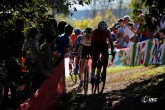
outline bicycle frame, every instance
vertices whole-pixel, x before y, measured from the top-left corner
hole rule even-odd
[[[92,86],[92,93],[95,94],[96,92],[96,88],[98,92],[98,94],[104,93],[103,92],[105,86],[106,78],[106,74],[105,72],[104,74],[102,69],[105,68],[103,66],[103,62],[105,55],[111,55],[113,54],[106,53],[102,55],[101,55],[98,60],[97,67],[96,79],[94,84]],[[113,62],[113,57],[112,60]]]
[[[85,96],[88,92],[88,88],[89,76],[89,63],[88,65],[90,57],[88,54],[87,57],[83,59],[86,59],[85,67],[84,74],[84,86],[83,87]],[[81,64],[82,58],[80,58],[79,67],[81,67]]]

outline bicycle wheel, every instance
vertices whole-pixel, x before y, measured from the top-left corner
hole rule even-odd
[[[102,72],[103,77],[102,75],[103,79],[102,77],[103,80],[102,81],[100,76],[99,75],[97,82],[97,88],[98,94],[102,94],[104,90],[106,79],[106,73],[105,76]]]
[[[84,94],[86,95],[88,91],[88,82],[89,78],[88,80],[89,76],[89,67],[88,64],[85,68],[84,79]]]
[[[72,81],[75,85],[77,82],[77,75],[75,75],[73,71],[70,71],[69,75],[70,75]]]

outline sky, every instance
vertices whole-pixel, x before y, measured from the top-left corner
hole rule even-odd
[[[85,6],[78,5],[74,5],[74,8],[75,6],[77,10],[90,10],[91,9],[91,5],[83,5]],[[113,8],[117,8],[119,5],[119,3],[121,0],[113,0],[115,1],[111,1],[110,4],[110,6]],[[123,1],[123,6],[127,7],[131,0],[123,0],[121,1]],[[99,4],[98,2],[98,9],[99,7],[100,6],[101,6],[100,2]],[[99,0],[101,1],[103,0]]]

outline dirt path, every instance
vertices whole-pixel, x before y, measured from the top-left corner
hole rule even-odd
[[[129,80],[126,81],[122,78],[126,78],[125,77],[130,75],[131,73],[131,75],[136,74],[136,73],[145,71],[149,69],[151,69],[151,67],[147,67],[145,68],[139,68],[133,69],[129,69],[122,71],[114,73],[107,74],[106,83],[105,90],[104,88],[104,93],[114,90],[118,90],[126,88],[127,86],[134,82],[135,81]],[[67,84],[67,88],[68,92],[73,91],[77,93],[78,94],[83,94],[83,89],[79,89],[78,86],[78,84],[74,84],[73,82],[69,81],[65,84]],[[139,80],[143,80],[147,79],[143,77],[135,80],[139,82],[141,81]],[[89,84],[88,94],[91,94],[91,85]],[[79,81],[78,82],[79,84]]]
[[[67,87],[68,93],[64,97],[60,103],[59,108],[59,110],[153,110],[157,109],[158,110],[162,110],[162,107],[165,107],[165,103],[164,98],[162,99],[159,97],[165,97],[165,86],[161,86],[165,84],[165,75],[155,76],[148,76],[143,75],[137,78],[130,79],[132,78],[129,77],[135,75],[138,73],[153,69],[155,68],[149,67],[144,67],[142,68],[137,68],[129,69],[122,71],[114,73],[107,74],[106,84],[103,95],[97,95],[99,94],[93,95],[91,93],[91,86],[89,85],[88,95],[84,95],[82,89],[78,89],[78,84],[74,85],[71,81],[67,82]],[[154,97],[158,97],[160,99],[159,103],[147,104],[142,103],[141,99],[147,95]],[[157,80],[161,80],[160,86],[157,86],[160,84],[154,85],[155,84]],[[152,81],[153,85],[151,87],[149,86]]]

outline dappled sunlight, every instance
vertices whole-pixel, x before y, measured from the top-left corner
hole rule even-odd
[[[131,67],[131,69],[126,67],[127,69],[117,72],[113,74],[107,74],[107,78],[105,88],[103,94],[96,94],[94,95],[89,93],[88,91],[88,95],[84,95],[82,91],[78,91],[77,92],[78,88],[77,86],[70,91],[65,95],[67,96],[63,98],[59,106],[59,110],[75,110],[79,109],[84,110],[122,110],[120,109],[127,110],[148,110],[148,108],[153,108],[150,110],[160,109],[158,110],[163,110],[164,104],[163,100],[164,100],[163,96],[165,96],[165,88],[164,83],[165,85],[165,80],[164,78],[165,74],[164,72],[165,66],[157,67],[152,65],[147,67],[143,66],[140,66],[136,68]],[[144,104],[141,99],[146,96],[159,98],[158,102],[152,103],[148,103]],[[149,72],[153,70],[153,73]],[[145,77],[144,74],[146,74],[147,75]],[[136,74],[136,77],[133,76]],[[89,90],[90,92],[90,87]]]

